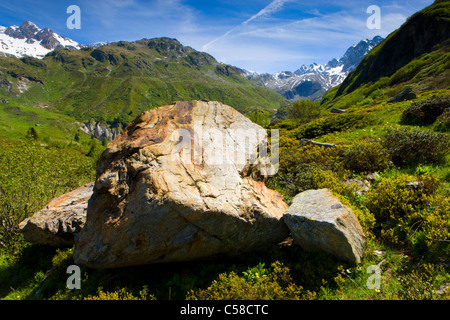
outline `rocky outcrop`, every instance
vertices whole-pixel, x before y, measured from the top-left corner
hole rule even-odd
[[[184,101],[144,112],[127,127],[108,146],[98,161],[94,193],[89,205],[86,222],[75,243],[74,262],[96,268],[105,268],[154,263],[191,260],[220,255],[234,255],[253,250],[261,250],[266,246],[283,240],[289,233],[281,218],[288,206],[283,202],[280,194],[267,188],[264,183],[254,178],[258,176],[255,172],[266,167],[264,158],[259,156],[258,147],[263,146],[267,135],[263,128],[253,123],[231,107],[212,101]]]
[[[92,195],[93,191],[94,183],[90,183],[68,193],[52,199],[44,208],[37,212],[31,217],[26,219],[20,223],[19,227],[24,236],[25,240],[35,243],[59,247],[74,245],[74,238],[75,234],[79,233],[83,226],[86,219],[86,213],[88,202]]]
[[[305,250],[310,251],[325,251],[351,263],[359,263],[363,254],[365,242],[364,234],[357,218],[350,208],[344,205],[326,189],[319,190],[308,190],[297,195],[293,200],[292,204],[284,215],[283,219],[291,232],[295,242]]]
[[[387,101],[390,103],[397,102],[398,102],[415,99],[417,98],[416,94],[412,91],[412,88],[408,87],[407,88],[403,90],[394,97]]]
[[[101,141],[105,138],[109,141],[113,140],[115,138],[119,135],[120,131],[120,125],[113,127],[111,127],[106,124],[102,122],[96,122],[92,121],[90,122],[84,123],[80,128],[82,131],[88,134]]]

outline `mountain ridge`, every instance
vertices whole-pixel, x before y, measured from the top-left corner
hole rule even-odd
[[[241,74],[256,83],[274,90],[282,95],[291,101],[303,98],[314,100],[318,100],[324,95],[325,91],[342,83],[351,70],[355,68],[365,55],[384,39],[380,36],[376,36],[371,40],[367,39],[363,40],[347,49],[343,56],[339,59],[334,58],[325,64],[321,64],[313,63],[309,65],[303,65],[295,71],[282,71],[273,75],[266,73],[261,74],[254,72],[250,72],[242,69]]]
[[[431,5],[409,17],[403,25],[393,32],[379,45],[365,56],[356,68],[351,71],[342,84],[331,89],[324,95],[321,104],[326,107],[345,108],[367,101],[373,101],[386,94],[392,99],[394,93],[398,93],[408,87],[414,91],[447,89],[450,84],[450,70],[449,66],[450,56],[450,1],[445,0],[435,2]]]
[[[27,56],[22,58],[10,57],[0,57],[0,97],[12,105],[34,108],[44,108],[50,112],[63,113],[82,123],[94,121],[107,123],[111,128],[126,125],[142,111],[181,100],[215,100],[232,106],[244,114],[253,109],[271,111],[286,105],[290,102],[274,91],[256,85],[240,75],[237,68],[217,61],[210,55],[181,44],[178,40],[169,38],[141,39],[133,42],[120,41],[94,48],[84,47],[78,50],[71,48],[59,48],[48,53],[42,60]]]
[[[435,1],[433,4],[409,17],[405,23],[399,28],[390,34],[382,44],[377,49],[366,55],[358,66],[343,82],[336,94],[337,97],[345,93],[350,93],[362,85],[365,84],[378,81],[381,77],[391,77],[396,71],[405,66],[414,59],[423,54],[433,51],[435,46],[447,41],[450,36],[450,9],[450,1]],[[383,64],[383,68],[378,67]]]

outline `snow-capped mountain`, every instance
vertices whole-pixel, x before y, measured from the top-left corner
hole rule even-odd
[[[27,56],[31,56],[37,58],[43,58],[48,53],[56,48],[65,47],[75,48],[78,49],[82,47],[79,43],[68,38],[62,37],[48,28],[42,29],[37,26],[31,21],[25,21],[20,27],[15,25],[7,27],[0,26],[0,54],[11,55],[18,57]]]
[[[360,41],[358,44],[351,46],[339,60],[334,58],[326,64],[319,64],[315,63],[308,65],[303,65],[294,72],[286,71],[279,72],[273,75],[267,73],[263,74],[242,70],[241,74],[256,83],[272,89],[278,92],[290,100],[295,100],[300,98],[317,99],[321,98],[325,92],[327,90],[342,83],[349,72],[355,68],[365,55],[379,43],[384,39],[380,36],[376,36],[371,40],[368,39]]]

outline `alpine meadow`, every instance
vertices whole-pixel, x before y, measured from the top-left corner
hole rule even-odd
[[[450,299],[450,0],[438,0],[407,18],[403,24],[384,38],[379,36],[354,46],[342,59],[301,69],[303,73],[258,74],[217,60],[209,53],[199,51],[163,33],[157,38],[83,45],[29,22],[0,30],[4,50],[0,57],[0,300],[187,300],[184,311],[212,313],[212,305],[197,304],[205,300],[446,300]],[[251,18],[218,39],[230,39],[255,19]],[[80,273],[78,281],[71,286],[69,269]],[[262,169],[276,165],[275,175]],[[333,78],[337,69],[343,72]]]

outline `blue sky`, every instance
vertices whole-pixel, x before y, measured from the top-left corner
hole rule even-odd
[[[29,19],[42,28],[48,27],[63,36],[71,38],[83,44],[105,41],[134,40],[164,36],[178,39],[183,44],[211,54],[219,61],[250,70],[273,73],[285,70],[294,71],[303,64],[318,63],[325,63],[334,58],[340,58],[348,47],[366,38],[372,38],[376,35],[386,36],[404,23],[409,16],[431,4],[434,0],[413,0],[405,1],[383,0],[241,0],[63,0],[14,0],[8,1],[0,0],[0,26],[19,25]],[[68,5],[78,5],[81,10],[81,29],[68,30],[66,23],[69,16],[66,12]],[[369,5],[377,5],[381,10],[381,29],[367,29],[366,21],[371,16],[366,12]]]

